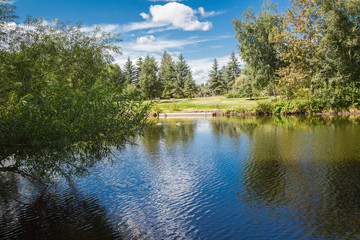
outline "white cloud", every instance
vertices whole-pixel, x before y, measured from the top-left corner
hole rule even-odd
[[[119,45],[124,49],[132,51],[146,52],[149,53],[161,53],[165,50],[175,50],[182,49],[186,46],[205,42],[214,41],[221,39],[227,38],[231,38],[233,36],[223,36],[212,38],[198,39],[200,38],[191,38],[185,39],[171,40],[163,38],[157,38],[152,35],[142,36],[138,37],[135,41],[123,42]]]
[[[127,49],[133,51],[145,52],[150,53],[161,53],[162,51],[172,49],[172,50],[176,49],[180,49],[187,45],[189,45],[204,42],[210,41],[213,39],[189,39],[171,40],[160,38],[156,38],[152,35],[148,35],[146,36],[142,36],[137,38],[135,42],[124,42],[120,45],[124,48],[122,49]]]
[[[156,38],[152,35],[148,35],[150,36],[142,36],[137,38],[136,43],[137,44],[149,44],[153,43],[153,42],[155,39]]]
[[[150,15],[143,12],[139,14],[141,15],[140,16],[146,20],[149,20],[150,19]]]
[[[150,8],[150,12],[152,16],[152,21],[159,23],[169,24],[177,28],[182,29],[186,31],[191,31],[198,30],[207,31],[212,27],[212,23],[208,22],[202,22],[198,21],[195,15],[196,11],[189,7],[185,5],[180,3],[173,2],[167,4],[163,6],[159,5],[151,6]]]
[[[193,78],[196,82],[198,84],[205,83],[207,82],[209,78],[209,74],[211,70],[213,61],[214,61],[214,58],[200,58],[202,59],[188,60],[188,62],[192,72]],[[228,63],[230,59],[230,55],[228,55],[221,57],[217,58],[218,63],[219,67],[220,68]],[[244,65],[243,61],[239,60],[239,56],[238,58],[239,61],[238,61],[240,65]]]
[[[215,12],[205,12],[204,8],[201,8],[201,10],[195,10],[190,7],[180,3],[172,1],[164,5],[154,5],[150,6],[149,13],[140,13],[141,17],[147,21],[143,22],[136,22],[125,25],[122,28],[122,32],[127,32],[137,30],[145,29],[162,27],[166,27],[169,29],[181,29],[185,31],[196,31],[194,30],[207,31],[212,28],[212,23],[208,21],[199,21],[196,14],[200,13],[200,15],[205,16],[215,15]]]
[[[208,17],[218,15],[224,12],[222,11],[216,12],[214,11],[206,12],[204,8],[203,7],[199,7],[198,10],[198,14],[199,12],[201,16],[205,18]]]

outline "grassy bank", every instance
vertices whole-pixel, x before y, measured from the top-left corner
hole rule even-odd
[[[224,96],[215,96],[217,97],[212,97],[188,99],[162,100],[155,102],[151,114],[159,113],[180,112],[203,112],[214,111],[219,112],[223,115],[275,115],[282,114],[280,115],[299,114],[320,114],[324,115],[343,114],[360,114],[359,106],[355,105],[348,107],[335,109],[328,106],[327,103],[319,100],[307,100],[303,99],[289,100],[283,100],[272,98],[246,99],[248,98],[227,98]]]
[[[251,100],[244,98],[227,98],[224,96],[218,96],[214,97],[197,98],[189,99],[176,99],[173,101],[167,99],[165,100],[161,100],[157,103],[154,104],[152,111],[155,112],[159,111],[164,113],[173,112],[198,112],[215,111],[219,110],[223,111],[227,111],[235,109],[241,106],[251,109],[257,106],[257,102],[264,99]]]

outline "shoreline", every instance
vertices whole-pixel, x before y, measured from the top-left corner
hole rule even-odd
[[[289,113],[285,113],[275,114],[271,112],[253,112],[235,113],[227,112],[227,110],[218,110],[214,111],[210,111],[206,112],[202,111],[195,111],[171,112],[149,113],[148,115],[152,117],[171,118],[182,117],[191,117],[192,115],[196,116],[205,117],[248,117],[253,116],[251,117],[258,116],[360,116],[360,110],[343,112],[344,111],[326,111],[313,113],[305,112]]]

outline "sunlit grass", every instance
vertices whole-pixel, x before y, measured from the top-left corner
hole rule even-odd
[[[178,112],[182,111],[186,112],[205,111],[228,110],[240,107],[251,108],[256,106],[258,100],[263,100],[265,99],[252,100],[245,98],[227,98],[224,96],[217,96],[215,97],[196,98],[190,99],[176,99],[173,101],[167,99],[165,100],[160,100],[160,102],[156,104],[158,109],[162,112]]]

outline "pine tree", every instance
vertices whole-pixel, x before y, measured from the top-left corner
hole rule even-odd
[[[159,80],[164,87],[164,89],[162,95],[163,97],[168,98],[173,97],[174,83],[174,82],[176,78],[175,69],[175,65],[172,59],[172,58],[168,52],[164,51],[159,71]]]
[[[191,98],[195,96],[196,92],[197,89],[196,84],[192,77],[191,73],[187,75],[185,81],[185,85],[184,92],[185,96]]]
[[[139,57],[136,63],[135,70],[135,79],[133,80],[133,84],[136,85],[138,85],[139,80],[141,72],[141,68],[142,68],[143,61],[142,57]]]
[[[227,88],[230,89],[234,90],[234,87],[235,81],[240,75],[240,69],[239,64],[234,52],[231,53],[230,59],[223,74],[226,82]]]
[[[175,79],[173,93],[175,95],[178,97],[184,98],[185,96],[185,91],[184,93],[185,87],[186,77],[191,73],[190,69],[187,63],[182,54],[180,54],[179,57],[177,64],[176,62],[175,71]]]
[[[160,97],[162,91],[162,87],[157,76],[157,70],[158,72],[157,64],[154,58],[149,58],[151,57],[147,56],[144,61],[141,68],[141,72],[139,80],[139,84],[141,91],[145,97],[149,99],[153,99],[156,97]]]
[[[224,79],[223,81],[221,71],[220,72],[219,69],[218,63],[216,57],[213,62],[212,69],[209,75],[210,79],[209,80],[209,88],[211,92],[215,95],[219,95],[223,93],[226,87],[225,84]]]
[[[135,68],[131,60],[129,59],[131,58],[128,58],[126,63],[125,64],[124,69],[124,73],[126,81],[126,84],[132,84],[135,79],[136,79],[136,75]]]

